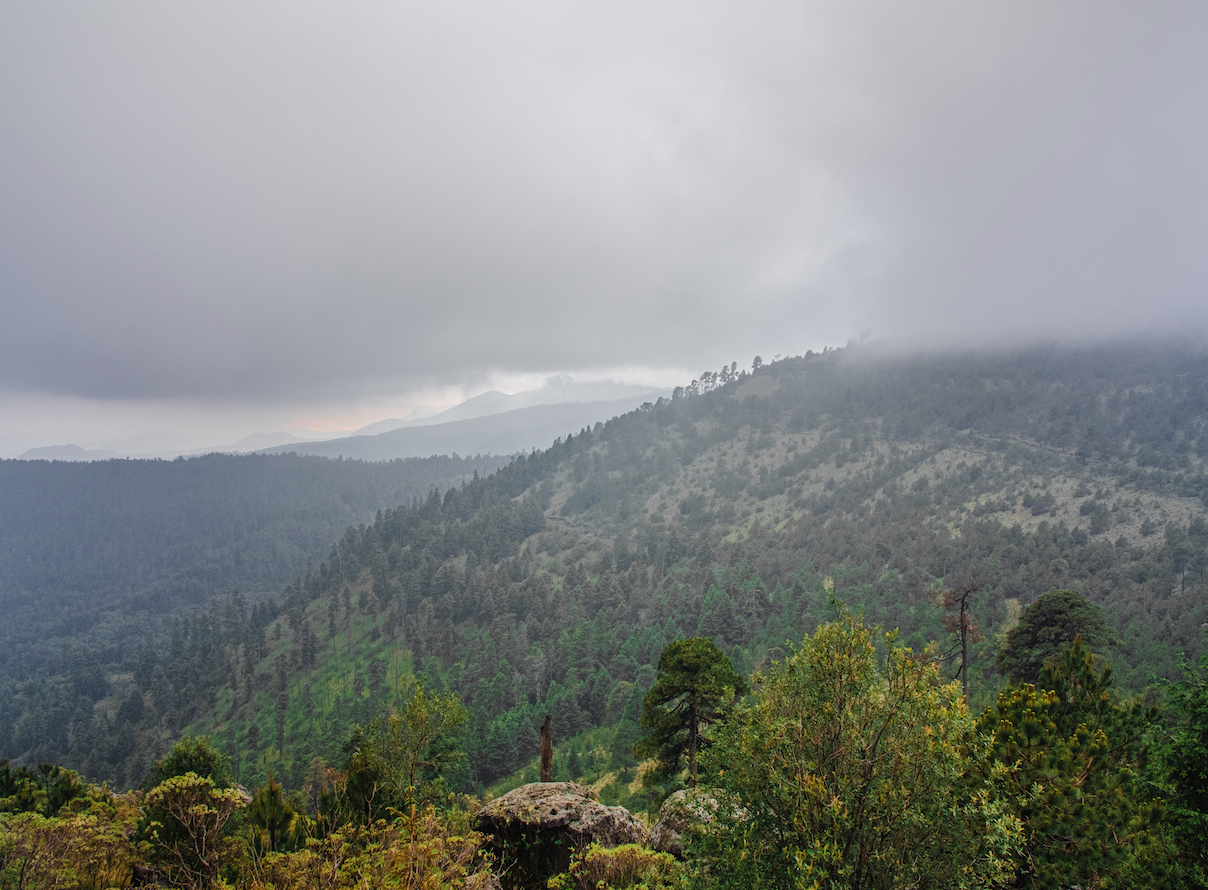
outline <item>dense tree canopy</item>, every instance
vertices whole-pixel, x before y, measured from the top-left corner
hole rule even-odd
[[[1162,749],[1165,784],[1168,790],[1169,821],[1178,840],[1177,848],[1183,852],[1179,865],[1187,885],[1199,888],[1208,887],[1208,656],[1203,656],[1197,670],[1187,665],[1183,678],[1169,686],[1169,699],[1175,720]]]

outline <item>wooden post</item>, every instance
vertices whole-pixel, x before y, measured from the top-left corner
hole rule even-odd
[[[546,715],[541,732],[540,750],[541,754],[540,781],[546,783],[553,781],[553,750],[552,715]]]

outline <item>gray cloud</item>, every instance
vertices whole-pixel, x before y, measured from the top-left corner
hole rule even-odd
[[[1208,10],[1203,5],[886,3],[448,4],[90,4],[6,3],[0,30],[0,386],[94,399],[308,400],[464,382],[497,370],[518,373],[631,365],[694,367],[844,341],[862,331],[969,339],[1184,329],[1207,321],[1208,59],[1201,46]]]

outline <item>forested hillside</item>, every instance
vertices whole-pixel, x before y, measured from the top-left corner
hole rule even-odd
[[[493,470],[507,459],[438,457],[375,464],[290,455],[240,456],[216,455],[177,461],[115,460],[88,463],[0,460],[0,679],[0,756],[25,753],[30,757],[57,757],[68,749],[73,714],[89,714],[110,692],[112,679],[132,672],[142,645],[165,646],[171,638],[172,621],[209,606],[214,596],[240,590],[248,603],[261,601],[329,552],[331,542],[349,525],[371,521],[377,511]]]
[[[463,787],[484,787],[529,763],[543,714],[557,714],[559,738],[576,737],[566,771],[608,778],[605,799],[628,799],[641,703],[660,653],[672,639],[712,636],[744,674],[833,614],[831,594],[916,647],[947,636],[935,590],[972,587],[971,609],[986,639],[971,646],[970,695],[975,705],[990,702],[998,686],[994,657],[1021,609],[1052,588],[1076,588],[1100,606],[1120,639],[1108,652],[1121,685],[1142,691],[1155,677],[1176,677],[1181,655],[1201,652],[1208,528],[1205,524],[1208,359],[1196,350],[1133,344],[1077,350],[1047,347],[1000,355],[893,356],[873,344],[703,375],[673,398],[576,433],[493,474],[384,512],[374,523],[349,529],[322,562],[257,609],[235,596],[178,625],[167,646],[144,646],[131,673],[106,676],[110,694],[96,709],[76,708],[55,757],[117,783],[138,781],[152,758],[184,732],[209,732],[233,757],[237,777],[260,783],[270,770],[297,790],[338,761],[350,730],[406,697],[416,675],[459,696],[471,713]],[[13,732],[3,749],[19,755],[34,737]],[[21,710],[34,707],[37,690],[16,696]]]

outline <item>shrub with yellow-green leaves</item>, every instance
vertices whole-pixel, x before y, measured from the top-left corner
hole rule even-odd
[[[214,884],[224,868],[240,859],[245,843],[225,830],[230,819],[246,805],[241,791],[231,788],[216,788],[211,779],[188,772],[166,779],[146,794],[145,806],[149,819],[147,826],[148,846],[160,870],[171,884],[201,890]]]
[[[1003,810],[986,782],[971,790],[959,782],[970,764],[966,742],[975,725],[956,684],[942,681],[935,659],[898,646],[892,634],[886,636],[884,658],[879,657],[872,633],[859,619],[846,615],[820,628],[802,646],[754,677],[755,694],[719,732],[707,755],[716,783],[741,801],[741,807],[725,809],[694,839],[688,837],[688,855],[695,858],[693,885],[705,887],[870,888],[992,886],[1010,876],[1009,864],[1021,840],[1019,821]]]
[[[469,829],[467,820],[459,814],[439,814],[430,806],[413,817],[405,815],[391,822],[380,820],[368,826],[352,822],[324,837],[312,838],[303,850],[287,853],[269,853],[254,866],[250,890],[308,890],[352,888],[390,888],[394,890],[442,890],[454,888],[481,890],[493,886],[489,864],[480,853],[483,836]]]
[[[131,822],[123,823],[120,809],[103,805],[56,817],[46,817],[34,812],[0,815],[0,886],[26,890],[43,890],[49,888],[89,890],[127,885],[137,860],[135,847],[127,835]]]
[[[548,879],[549,890],[683,890],[687,885],[683,867],[671,854],[658,852],[636,844],[626,844],[608,849],[592,843],[581,853],[573,858],[567,872]]]

